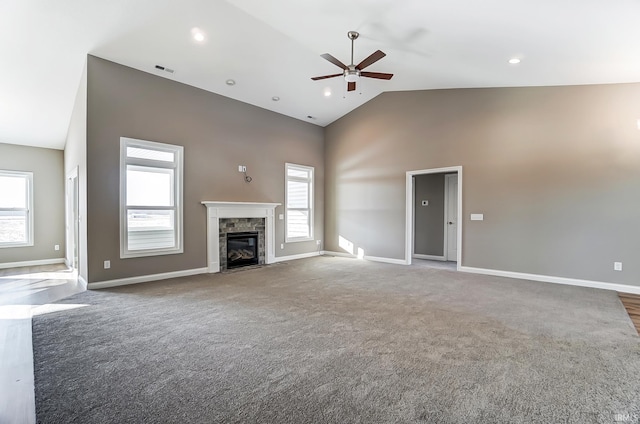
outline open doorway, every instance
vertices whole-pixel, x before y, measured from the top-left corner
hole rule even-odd
[[[406,264],[411,264],[413,258],[434,261],[455,263],[458,270],[461,266],[462,250],[462,166],[411,171],[407,172],[406,179],[406,237],[405,258]]]
[[[67,174],[65,191],[66,195],[66,250],[65,261],[68,267],[77,271],[79,262],[79,248],[78,244],[79,236],[79,198],[78,169],[77,167]]]

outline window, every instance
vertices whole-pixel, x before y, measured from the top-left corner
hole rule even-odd
[[[121,258],[135,257],[182,253],[182,197],[183,147],[121,137],[120,196]]]
[[[10,247],[33,246],[33,174],[30,172],[4,171],[0,170],[0,247]]]
[[[286,163],[286,241],[289,242],[311,240],[313,237],[312,225],[313,221],[313,178],[314,168],[305,166]]]

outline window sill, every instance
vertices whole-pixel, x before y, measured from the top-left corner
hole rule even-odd
[[[305,242],[314,241],[314,238],[312,237],[308,238],[304,238],[292,239],[285,239],[285,243],[292,243]]]
[[[28,243],[0,243],[0,249],[3,248],[10,248],[27,247],[31,247],[35,245],[32,243],[26,242]]]
[[[181,249],[161,250],[144,251],[122,252],[120,254],[120,259],[126,259],[143,257],[160,256],[176,254],[182,254],[184,249],[180,248]]]

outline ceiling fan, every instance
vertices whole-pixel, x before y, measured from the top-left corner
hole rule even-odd
[[[350,31],[346,34],[351,41],[351,64],[347,66],[331,55],[327,53],[320,56],[326,60],[343,69],[342,73],[310,78],[314,81],[341,76],[347,81],[347,91],[354,91],[356,88],[356,83],[360,77],[365,77],[388,80],[392,78],[394,74],[362,71],[363,69],[371,65],[387,55],[381,51],[377,50],[357,65],[353,65],[354,47],[354,41],[359,37],[359,33],[355,31]]]

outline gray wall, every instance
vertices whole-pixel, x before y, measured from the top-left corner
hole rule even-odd
[[[640,214],[640,138],[637,121],[640,116],[640,84],[582,86],[437,90],[384,93],[326,128],[325,192],[327,217],[325,224],[326,249],[339,251],[338,236],[343,236],[372,256],[403,259],[405,235],[405,175],[407,171],[462,165],[463,169],[463,227],[462,265],[483,268],[636,285],[640,285],[640,226],[637,221]],[[484,221],[469,221],[469,213],[484,213]],[[624,272],[613,272],[613,261],[623,261]]]
[[[445,181],[445,173],[433,174],[418,175],[414,177],[414,192],[415,196],[414,217],[414,254],[436,256],[443,256],[444,240],[444,203],[445,193],[444,189]],[[422,206],[422,200],[426,200],[429,202],[427,206]]]
[[[9,263],[64,258],[65,244],[63,154],[61,150],[49,149],[16,145],[0,144],[0,169],[8,170],[33,172],[34,208],[34,246],[11,248],[0,248],[0,263]],[[53,250],[56,244],[60,246],[60,251]]]
[[[206,208],[199,203],[205,200],[270,202],[284,203],[285,189],[284,163],[289,162],[315,167],[315,236],[322,239],[324,216],[324,141],[322,128],[221,96],[94,57],[88,56],[87,178],[89,278],[90,282],[206,267]],[[119,145],[121,136],[184,146],[184,254],[119,260]],[[276,220],[276,257],[311,252],[317,249],[315,241],[285,244],[285,249],[280,251],[280,244],[284,242],[284,221]],[[247,184],[237,169],[238,165],[246,165],[253,182]],[[103,270],[103,260],[111,260],[111,269]],[[283,206],[276,208],[276,214],[284,213]]]
[[[79,275],[86,283],[88,280],[87,247],[87,148],[87,66],[85,61],[83,73],[76,96],[66,140],[64,155],[64,161],[65,177],[76,168],[78,172],[78,186],[79,219],[78,250],[79,262],[78,267]]]

